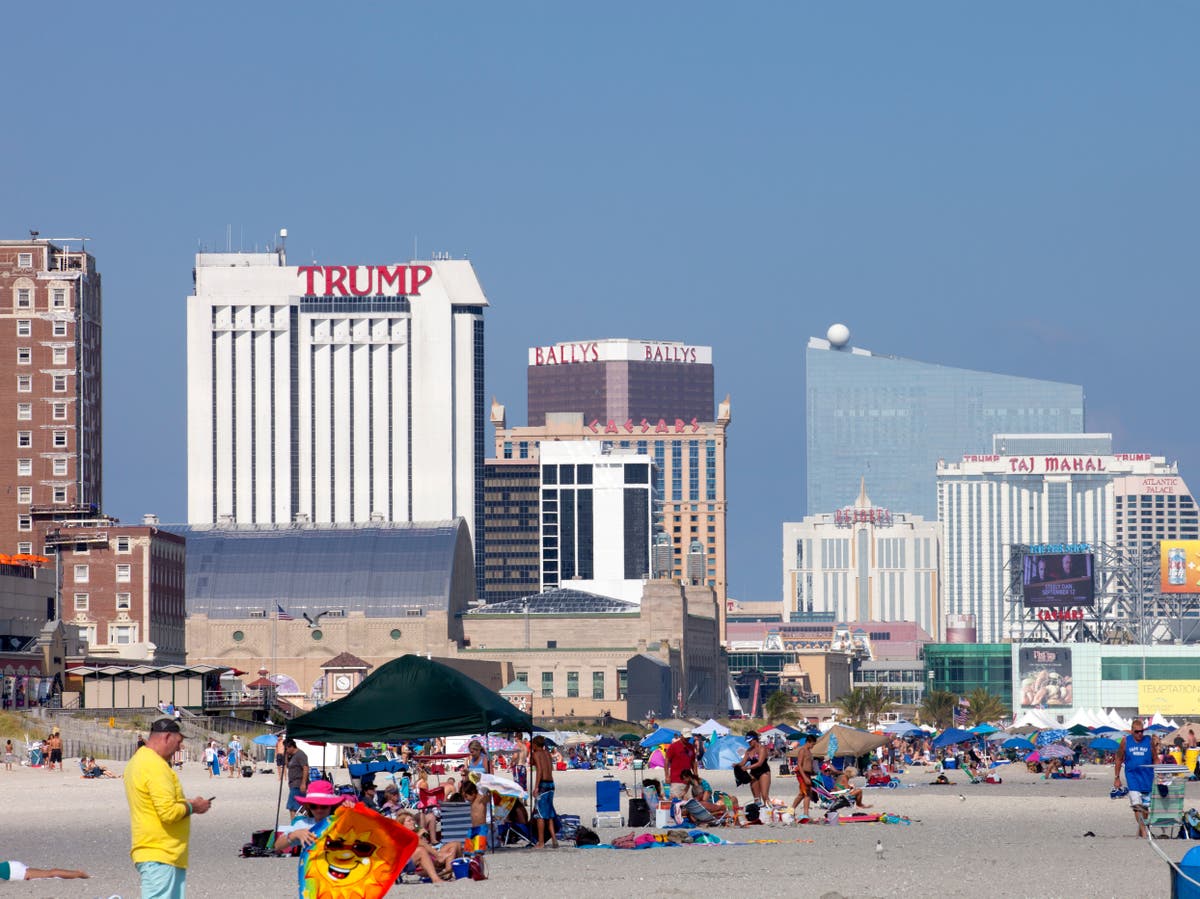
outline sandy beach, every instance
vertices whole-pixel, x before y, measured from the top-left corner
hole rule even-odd
[[[1009,765],[1001,785],[971,785],[957,772],[948,773],[956,786],[929,786],[934,774],[913,770],[902,778],[916,787],[867,791],[875,810],[912,817],[912,825],[770,826],[714,830],[728,841],[778,840],[764,845],[660,847],[639,851],[561,848],[556,851],[503,850],[490,855],[488,883],[461,881],[445,887],[398,885],[389,895],[441,890],[448,895],[691,896],[765,895],[872,897],[894,896],[1147,897],[1168,895],[1168,869],[1149,846],[1135,839],[1132,816],[1126,800],[1110,800],[1111,768],[1085,767],[1086,780],[1048,782]],[[0,773],[0,805],[6,810],[1,855],[36,867],[81,867],[93,876],[88,881],[37,881],[4,884],[4,895],[64,899],[139,895],[135,874],[128,855],[128,820],[122,780],[83,780],[73,758],[62,773],[25,768]],[[279,784],[273,775],[210,780],[199,763],[189,763],[181,775],[187,795],[216,796],[212,812],[193,820],[188,890],[189,899],[254,899],[295,896],[296,861],[289,859],[241,859],[237,853],[253,831],[273,824]],[[557,808],[591,823],[596,772],[560,772]],[[790,800],[796,791],[794,778],[776,778],[773,794]],[[1176,860],[1193,844],[1174,840],[1160,844]],[[733,789],[729,772],[707,774],[716,788]],[[1200,784],[1189,784],[1188,805],[1200,804]],[[600,833],[606,839],[629,831],[609,828]],[[885,857],[876,859],[875,841],[882,840]],[[628,785],[629,772],[613,772]]]

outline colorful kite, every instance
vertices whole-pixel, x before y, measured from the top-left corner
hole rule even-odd
[[[352,807],[342,806],[336,810],[316,840],[302,856],[299,873],[300,895],[303,899],[377,899],[387,893],[414,852],[420,838],[414,832],[358,803]]]

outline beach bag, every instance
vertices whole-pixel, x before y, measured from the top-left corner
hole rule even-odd
[[[1178,834],[1178,838],[1193,840],[1200,840],[1200,815],[1194,807],[1186,811],[1182,817],[1180,830]]]
[[[740,765],[734,765],[732,769],[736,785],[743,786],[751,783],[752,779],[747,771]]]
[[[468,875],[469,879],[477,881],[482,881],[487,879],[485,862],[482,856],[474,856],[469,859],[468,868]]]
[[[630,798],[628,806],[628,822],[631,827],[644,827],[649,825],[651,818],[651,812],[649,803],[645,799],[635,798]]]
[[[744,807],[743,812],[745,818],[748,824],[756,824],[760,823],[760,810],[758,804],[754,803],[750,803]]]
[[[243,765],[241,768],[241,774],[243,778],[250,778],[253,774],[253,765]]]
[[[590,846],[594,846],[599,845],[601,841],[599,835],[594,831],[583,825],[579,825],[576,829],[574,839],[577,847]]]
[[[778,772],[780,776],[789,776],[791,772],[789,765],[785,762],[779,765]]]

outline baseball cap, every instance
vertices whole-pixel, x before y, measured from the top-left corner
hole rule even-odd
[[[178,722],[172,718],[161,718],[154,721],[149,730],[150,733],[181,733],[181,728]]]

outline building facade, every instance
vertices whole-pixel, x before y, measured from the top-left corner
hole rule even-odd
[[[0,378],[0,468],[10,488],[0,493],[0,552],[7,554],[41,554],[46,523],[65,516],[94,513],[102,502],[101,279],[91,254],[34,237],[29,240],[1,240],[0,247],[0,368],[9,373]]]
[[[183,538],[151,524],[124,525],[112,519],[102,518],[57,524],[46,533],[47,545],[57,554],[62,602],[61,618],[85,640],[90,659],[109,657],[141,660],[163,664],[182,664],[185,660],[185,589],[186,543]]]
[[[473,531],[481,515],[485,435],[483,310],[488,304],[469,261],[447,260],[376,266],[287,266],[283,249],[268,253],[199,253],[196,258],[194,294],[188,298],[188,518],[191,523],[287,524],[292,522],[337,523],[435,521],[461,516]]]
[[[940,568],[942,579],[942,615],[974,615],[981,643],[1018,637],[1006,629],[1007,605],[1013,601],[1013,548],[1032,545],[1093,547],[1117,543],[1116,516],[1117,483],[1127,484],[1129,478],[1152,481],[1177,477],[1176,465],[1159,456],[1142,453],[1112,454],[1110,434],[1012,436],[997,434],[992,454],[966,455],[959,461],[937,463],[937,503],[942,532]]]
[[[808,516],[801,522],[783,523],[783,613],[786,621],[814,613],[833,613],[837,621],[909,621],[932,633],[939,619],[938,572],[938,530],[936,522],[875,505],[866,492],[865,478],[855,502],[834,512]]]
[[[650,457],[633,449],[621,449],[603,441],[558,441],[543,444],[540,454],[540,490],[541,590],[561,586],[640,603],[644,582],[651,577],[651,547],[654,534],[653,518],[656,499]]]
[[[1184,479],[1176,474],[1154,474],[1119,477],[1114,480],[1115,536],[1116,542],[1131,551],[1138,549],[1157,555],[1159,543],[1164,540],[1200,540],[1200,523],[1196,504]]]
[[[615,449],[647,454],[652,462],[657,482],[652,486],[662,501],[656,524],[670,539],[673,565],[671,575],[682,580],[686,575],[689,550],[697,540],[703,552],[704,583],[715,590],[720,601],[722,633],[727,595],[726,553],[726,505],[725,478],[726,432],[731,420],[729,398],[719,404],[716,422],[673,420],[626,422],[585,422],[581,413],[548,415],[545,426],[508,428],[503,405],[493,404],[492,419],[495,428],[495,458],[538,461],[542,447],[549,442],[582,440],[610,443]]]
[[[559,344],[528,349],[527,394],[528,425],[542,427],[549,413],[582,413],[586,422],[682,420],[709,421],[714,411],[714,378],[711,347],[685,345],[681,342],[620,339],[604,339]]]
[[[484,466],[484,519],[480,532],[486,536],[481,545],[476,544],[476,571],[479,596],[486,603],[517,599],[539,591],[541,582],[540,497],[540,465],[527,459],[487,459]]]
[[[877,504],[936,521],[935,466],[939,459],[957,459],[968,453],[987,453],[996,433],[1078,433],[1084,430],[1084,398],[1081,386],[949,367],[884,355],[811,337],[806,352],[806,416],[807,514],[815,515],[837,507],[843,486],[866,476]]]

